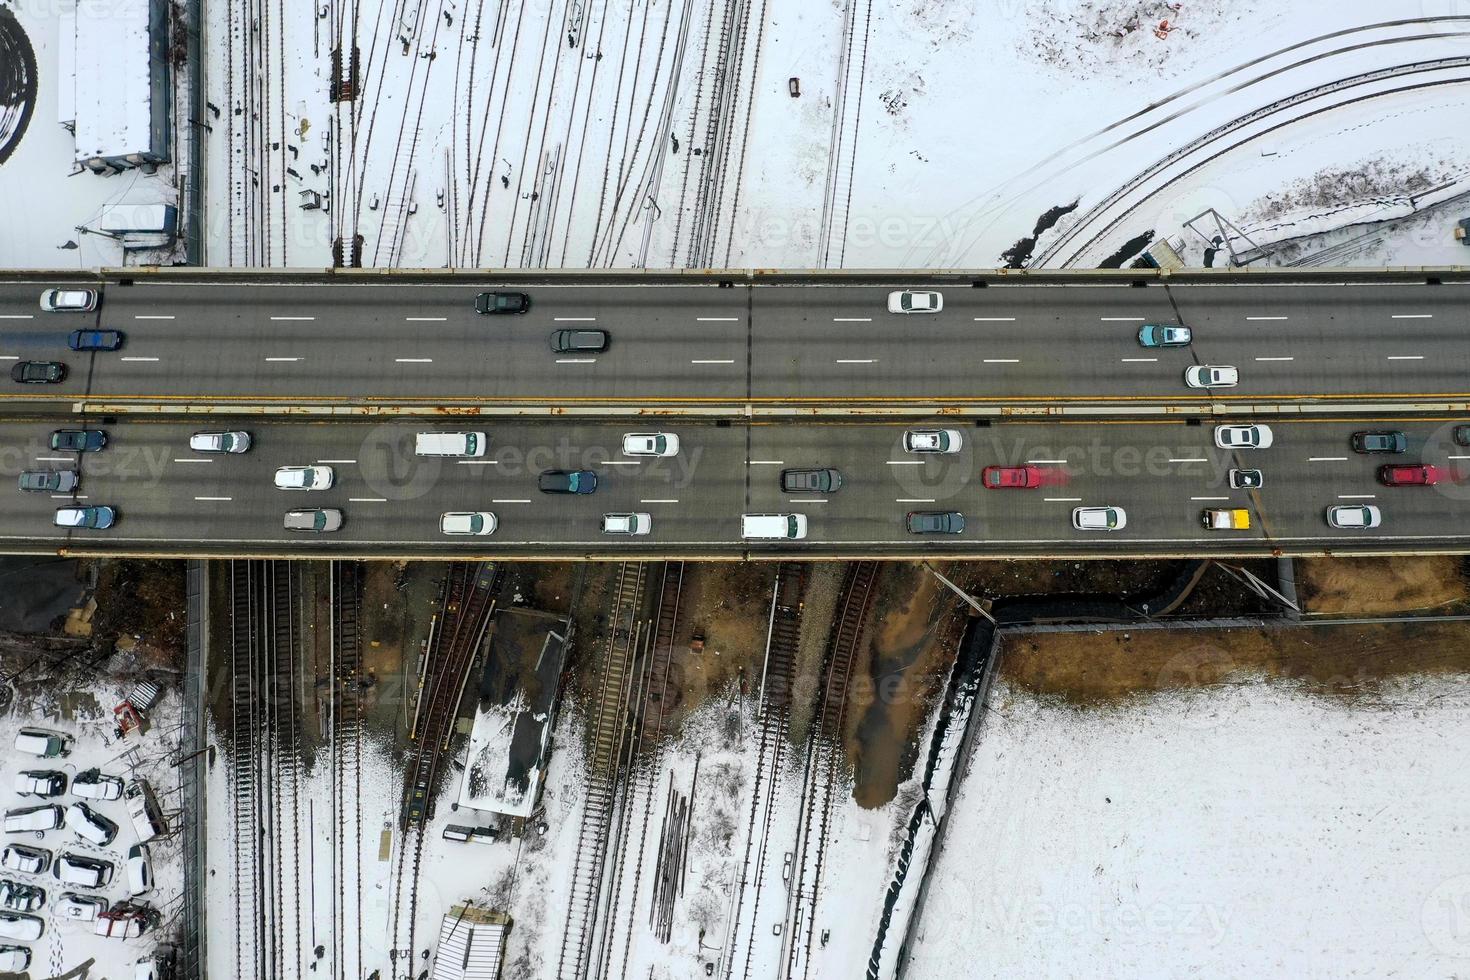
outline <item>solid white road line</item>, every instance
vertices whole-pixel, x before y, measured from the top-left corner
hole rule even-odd
[[[1154,363],[1158,361],[1158,358],[1154,357],[1142,357],[1138,358],[1122,358],[1120,359],[1122,363]]]
[[[553,322],[596,322],[597,317],[555,317]]]
[[[558,358],[555,363],[562,364],[589,364],[596,363],[596,358],[579,359],[573,358]]]
[[[1338,495],[1338,499],[1376,499],[1376,494],[1354,494],[1352,495]]]
[[[373,498],[351,497],[348,502],[387,502],[386,498],[377,497]]]
[[[175,316],[171,315],[135,315],[134,320],[171,320],[175,319]]]
[[[227,496],[194,496],[195,501],[212,502],[230,502],[234,498]]]
[[[834,317],[832,321],[837,323],[850,322],[871,322],[873,318],[869,317],[849,317],[851,318]]]
[[[1254,360],[1258,362],[1265,362],[1276,361],[1289,362],[1294,360],[1294,357],[1290,356],[1275,356],[1271,357],[1255,357]]]
[[[215,461],[210,458],[176,458],[172,460],[175,463],[212,463]]]
[[[296,362],[303,359],[299,357],[266,357],[265,362]]]
[[[118,359],[121,361],[128,362],[158,362],[159,358],[155,357],[129,356],[125,356]]]
[[[1398,356],[1388,356],[1387,360],[1393,361],[1406,360],[1424,360],[1424,355],[1400,355]]]
[[[473,466],[482,465],[498,465],[498,460],[469,459],[467,460],[456,460],[457,465],[469,465]]]
[[[1248,321],[1284,321],[1289,318],[1286,316],[1248,316],[1244,319]]]
[[[697,322],[738,322],[740,318],[736,317],[696,317]]]
[[[608,460],[603,462],[603,465],[615,466],[616,465],[641,465],[641,460]]]
[[[1194,458],[1171,458],[1167,461],[1171,463],[1193,463],[1208,462],[1208,458],[1196,457]]]
[[[788,498],[788,502],[795,504],[805,504],[809,503],[813,504],[826,503],[829,501],[825,498],[813,499],[808,499]]]
[[[646,504],[676,504],[680,501],[676,498],[649,498],[647,499],[641,499],[639,503]]]
[[[335,464],[352,465],[357,463],[357,459],[323,459],[315,461],[319,464]]]
[[[34,314],[12,314],[10,315],[0,315],[0,319],[34,319]]]
[[[271,321],[284,321],[307,322],[314,321],[316,317],[310,316],[270,316]]]
[[[734,359],[695,359],[690,362],[692,364],[734,364]]]
[[[521,498],[517,499],[507,498],[495,498],[490,502],[497,504],[528,504],[531,502],[529,498]]]
[[[837,359],[835,363],[842,364],[869,364],[876,363],[876,359]]]
[[[887,465],[923,465],[923,460],[892,460],[887,461]]]
[[[1147,319],[1144,317],[1100,317],[1101,322],[1143,322]]]
[[[974,317],[973,322],[1014,322],[1016,318],[1014,317]]]
[[[75,497],[71,494],[51,494],[51,499],[64,499],[68,500],[75,499],[86,499],[81,497]]]
[[[994,359],[984,359],[984,363],[1020,363],[1020,359],[1001,359],[998,358]]]
[[[49,456],[38,456],[34,458],[37,461],[49,461],[68,462],[73,461],[73,457]]]
[[[1037,465],[1042,464],[1066,464],[1068,460],[1062,459],[1031,459],[1026,461],[1029,464]]]
[[[748,460],[746,465],[784,465],[784,461],[780,460]]]
[[[1446,457],[1449,459],[1470,459],[1470,455],[1450,455]]]
[[[1399,314],[1390,316],[1393,319],[1425,319],[1432,318],[1434,314]]]
[[[1309,457],[1308,462],[1331,461],[1346,461],[1348,457]]]
[[[1072,497],[1067,497],[1063,498],[1043,498],[1045,502],[1080,502],[1082,498]]]
[[[895,502],[902,503],[936,503],[935,499],[931,498],[895,498]]]
[[[1189,498],[1193,501],[1225,501],[1230,499],[1227,497],[1219,496],[1196,496]]]
[[[410,322],[443,322],[447,321],[447,317],[405,317],[405,321]]]
[[[395,358],[395,363],[431,363],[433,362],[431,358]]]
[[[0,360],[11,361],[15,361],[20,359],[19,356],[13,355],[0,355]]]

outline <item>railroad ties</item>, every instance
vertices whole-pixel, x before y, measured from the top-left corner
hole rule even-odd
[[[362,838],[361,762],[364,738],[361,691],[361,564],[354,561],[332,561],[330,582],[333,697],[331,703],[331,746],[333,766],[332,804],[335,817],[332,854],[335,895],[333,933],[333,977],[353,977],[362,975],[361,927],[362,889],[361,870]]]

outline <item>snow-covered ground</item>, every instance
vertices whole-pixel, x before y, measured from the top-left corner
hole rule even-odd
[[[1461,750],[1470,732],[1470,689],[1461,676],[1404,682],[1352,703],[1308,695],[1286,684],[1257,683],[1156,697],[1113,709],[1075,710],[997,685],[938,858],[907,976],[1457,976],[1470,969],[1470,857],[1459,843],[1470,796]]]
[[[168,761],[178,753],[182,697],[171,687],[149,713],[149,731],[124,743],[115,739],[112,711],[132,687],[100,682],[66,692],[72,718],[62,717],[59,691],[44,704],[18,703],[0,717],[0,810],[51,803],[67,806],[77,799],[69,793],[52,800],[19,797],[12,791],[15,774],[22,770],[59,770],[71,777],[92,767],[121,778],[142,777],[152,786],[171,832],[148,843],[155,879],[153,892],[131,900],[151,906],[162,914],[160,929],[128,941],[93,935],[93,923],[64,921],[52,913],[63,891],[100,895],[113,904],[130,899],[124,865],[128,850],[138,839],[123,801],[86,800],[87,805],[119,827],[116,839],[106,848],[83,841],[65,827],[40,834],[6,834],[4,842],[43,848],[56,854],[66,851],[110,861],[115,867],[111,883],[101,890],[68,889],[48,873],[37,877],[2,871],[0,876],[42,886],[48,894],[45,909],[32,913],[46,920],[41,940],[27,945],[32,949],[31,977],[58,976],[91,962],[106,965],[110,975],[121,976],[160,943],[176,942],[182,903],[183,873],[178,770]],[[25,726],[67,734],[74,739],[70,756],[58,759],[42,759],[13,751],[15,734]]]

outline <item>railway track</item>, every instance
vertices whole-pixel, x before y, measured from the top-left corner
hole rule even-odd
[[[788,891],[779,976],[785,980],[808,976],[818,901],[835,792],[845,768],[843,738],[847,713],[849,685],[871,606],[878,567],[875,561],[850,562],[822,667],[822,696],[807,749],[803,780],[801,814],[792,863],[795,879]]]
[[[634,657],[647,628],[639,619],[647,570],[645,562],[630,562],[621,564],[614,593],[595,706],[590,720],[587,792],[575,854],[565,930],[558,956],[556,976],[565,980],[577,980],[590,975],[594,950],[604,948],[596,931],[607,867],[608,843],[620,808],[619,775],[627,760],[626,753],[634,726],[628,723],[629,694],[634,678]]]
[[[262,939],[259,904],[259,856],[256,844],[258,836],[255,820],[259,797],[256,735],[259,730],[260,697],[254,681],[256,645],[255,591],[256,563],[249,561],[229,561],[228,569],[231,600],[231,723],[230,760],[234,842],[235,932],[238,949],[235,976],[240,980],[264,975],[258,957]]]
[[[362,899],[362,827],[361,762],[364,735],[361,696],[361,565],[354,561],[333,561],[330,568],[332,709],[331,720],[331,746],[333,777],[332,803],[335,821],[332,858],[332,879],[335,884],[333,977],[339,980],[362,977],[361,919]]]
[[[471,667],[481,645],[494,610],[498,579],[494,563],[456,562],[450,564],[442,593],[441,614],[433,630],[424,661],[425,669],[411,729],[407,775],[393,879],[392,910],[393,959],[404,956],[411,978],[416,940],[416,920],[420,866],[426,825],[433,814],[433,799],[441,762],[446,756],[456,714]]]
[[[748,823],[745,852],[734,898],[734,907],[724,970],[724,978],[753,976],[757,939],[756,923],[762,893],[767,886],[768,848],[771,821],[785,759],[796,658],[799,648],[802,609],[808,574],[806,563],[784,562],[779,565],[773,594],[761,687],[758,756],[751,798],[751,815]],[[751,895],[748,909],[746,895]]]

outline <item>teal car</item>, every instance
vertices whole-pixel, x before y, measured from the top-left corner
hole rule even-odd
[[[1141,346],[1147,348],[1188,346],[1192,338],[1191,329],[1185,326],[1177,325],[1145,324],[1139,330],[1138,341]]]

